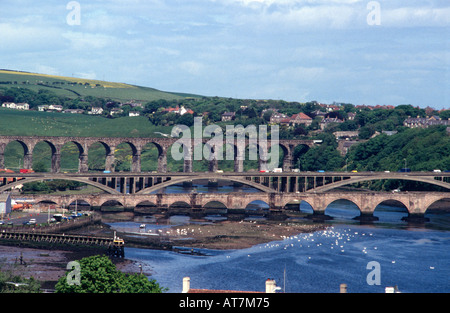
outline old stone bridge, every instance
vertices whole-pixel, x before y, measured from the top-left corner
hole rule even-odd
[[[313,209],[314,215],[321,216],[330,204],[338,200],[346,200],[355,204],[359,208],[362,218],[372,217],[377,206],[387,201],[394,202],[406,208],[411,218],[423,217],[426,211],[434,204],[442,200],[450,200],[450,193],[434,192],[401,192],[397,193],[381,192],[348,192],[344,193],[338,192],[314,193],[264,193],[260,192],[250,193],[195,193],[161,194],[109,194],[75,195],[56,196],[52,195],[34,195],[27,198],[43,205],[54,204],[64,207],[78,203],[95,207],[118,205],[128,208],[148,207],[163,208],[169,210],[181,205],[192,212],[203,212],[208,210],[212,203],[218,204],[229,213],[242,211],[251,203],[258,200],[266,203],[270,213],[282,213],[288,204],[299,204],[303,201],[307,202]]]

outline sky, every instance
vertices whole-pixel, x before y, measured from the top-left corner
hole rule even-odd
[[[270,99],[305,102],[314,100],[324,103],[342,102],[357,105],[392,105],[407,104],[438,109],[450,109],[450,1],[446,0],[168,0],[81,0],[77,1],[55,0],[0,0],[0,68],[128,83],[167,91],[246,99]]]

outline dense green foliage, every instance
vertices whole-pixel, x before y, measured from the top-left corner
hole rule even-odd
[[[79,261],[80,267],[79,284],[71,282],[77,281],[77,277],[73,277],[73,269],[68,270],[65,276],[61,277],[55,287],[55,292],[60,293],[160,293],[167,290],[161,286],[154,280],[150,280],[145,276],[141,274],[126,274],[116,269],[116,267],[108,257],[104,256],[92,256],[83,258]],[[68,276],[71,283],[68,283]]]
[[[337,149],[337,143],[333,134],[327,133],[322,133],[317,136],[317,139],[323,140],[322,144],[316,147],[310,149],[295,160],[297,160],[295,164],[296,167],[303,171],[315,171],[319,170],[332,171],[341,170],[344,165],[344,158],[340,154]]]
[[[407,129],[395,135],[389,136],[382,134],[364,143],[359,144],[352,148],[348,155],[348,163],[349,169],[355,169],[361,171],[397,171],[401,168],[407,167],[414,171],[428,171],[436,169],[445,170],[450,170],[450,136],[447,135],[445,127],[440,126],[426,129]]]

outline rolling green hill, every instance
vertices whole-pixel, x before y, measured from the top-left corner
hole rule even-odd
[[[76,114],[30,111],[23,111],[11,109],[0,108],[0,135],[35,136],[74,136],[87,137],[91,136],[98,137],[159,137],[154,131],[170,132],[171,127],[156,126],[149,122],[147,118],[143,116],[133,117],[123,117],[112,119],[96,116],[81,114]]]
[[[96,80],[33,73],[9,70],[0,70],[0,87],[17,87],[30,89],[36,92],[39,90],[50,90],[59,96],[64,96],[72,98],[85,96],[89,96],[105,98],[121,101],[128,101],[132,100],[143,101],[149,101],[163,99],[167,100],[180,99],[188,97],[199,97],[196,95],[172,92],[165,92],[153,88],[138,86],[122,83],[118,83]]]

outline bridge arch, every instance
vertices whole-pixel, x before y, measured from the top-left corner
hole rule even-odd
[[[308,152],[311,147],[311,146],[306,143],[300,143],[295,145],[291,148],[292,162],[292,168],[297,168],[301,170],[301,164],[299,160],[304,154]]]
[[[343,197],[339,197],[341,198],[334,199],[328,202],[324,206],[324,213],[333,217],[344,218],[352,218],[360,216],[362,211],[359,205],[358,207],[358,202],[353,199]],[[348,207],[340,209],[344,205]]]
[[[178,199],[174,199],[174,200],[169,202],[167,206],[168,206],[169,210],[172,209],[186,209],[191,208],[191,205],[185,201]]]
[[[397,199],[393,198],[391,199],[384,199],[378,202],[374,205],[374,212],[379,206],[384,205],[389,205],[389,203],[391,203],[395,205],[400,207],[404,207],[408,212],[409,208],[409,203],[407,203],[405,199]]]
[[[76,205],[79,210],[81,205],[81,208],[88,206],[90,207],[91,205],[91,203],[80,196],[81,197],[79,197],[69,200],[71,202],[67,204],[70,206],[76,207],[74,206]]]
[[[407,205],[402,200],[398,199],[384,199],[375,205],[373,215],[374,216],[380,219],[384,215],[386,219],[391,219],[395,218],[395,220],[400,220],[404,217],[408,215],[409,210]],[[390,207],[395,207],[395,209],[391,209]],[[384,206],[390,206],[388,208]],[[383,221],[383,219],[380,220]]]
[[[103,141],[99,140],[90,143],[87,148],[88,158],[88,168],[91,170],[106,170],[110,171],[113,170],[114,156],[114,152],[111,146]],[[98,151],[102,149],[104,151]]]
[[[92,181],[86,178],[76,177],[71,177],[57,176],[57,179],[72,181],[76,181],[88,184],[98,188],[108,193],[113,194],[120,194],[120,192],[114,189],[104,185],[97,182]],[[0,192],[3,192],[20,185],[31,182],[48,180],[53,179],[51,175],[45,178],[39,177],[26,177],[20,180],[6,184],[7,185],[0,186]]]
[[[153,202],[149,200],[143,200],[145,201],[141,201],[136,204],[136,207],[156,207],[156,203]]]
[[[18,171],[21,168],[31,168],[32,164],[30,163],[32,155],[32,147],[28,145],[25,141],[18,139],[13,139],[6,142],[3,149],[4,159],[4,163],[2,168],[16,169],[16,166]],[[19,158],[13,157],[12,153],[19,153]],[[21,151],[17,151],[18,148]],[[15,162],[20,161],[17,163]]]
[[[141,171],[140,156],[140,152],[135,145],[131,142],[126,140],[119,143],[114,147],[114,153],[113,151],[114,159],[113,163],[115,171],[124,171],[139,172]]]
[[[448,209],[450,206],[450,197],[442,196],[441,198],[437,199],[433,199],[429,201],[426,205],[426,209],[425,212],[426,212],[433,209],[440,210],[442,206],[443,207]]]
[[[442,181],[436,180],[432,178],[418,176],[414,176],[412,173],[411,175],[399,177],[395,175],[387,175],[379,176],[381,175],[369,176],[355,176],[348,179],[343,180],[336,182],[331,183],[312,189],[316,192],[324,192],[351,184],[361,182],[369,181],[390,179],[395,180],[404,180],[420,182],[427,183],[445,188],[450,190],[450,183]]]
[[[117,200],[110,199],[103,202],[100,206],[101,208],[106,207],[125,207],[122,202],[121,202]]]
[[[171,172],[192,172],[192,167],[193,153],[190,141],[185,143],[181,140],[172,143],[168,148],[166,153],[168,158],[172,160],[170,169],[167,169]]]
[[[40,140],[33,145],[32,156],[32,168],[36,171],[44,171],[44,168],[40,168],[43,166],[48,169],[47,165],[49,165],[51,172],[58,172],[60,165],[60,152],[57,148],[54,143],[49,140]],[[37,160],[37,153],[38,151],[42,152],[44,155],[50,152],[50,159],[45,159]],[[50,151],[47,149],[50,148]]]
[[[141,171],[145,171],[149,172],[152,171],[165,172],[167,169],[167,160],[166,152],[162,146],[156,142],[151,141],[144,144],[141,148],[140,159],[141,157]]]
[[[170,180],[164,182],[141,190],[136,193],[139,194],[149,194],[154,192],[160,189],[173,185],[185,182],[191,182],[195,180],[206,179],[223,180],[227,181],[236,182],[249,186],[261,191],[271,193],[273,192],[273,189],[262,185],[258,183],[252,182],[242,178],[220,177],[212,175],[210,176],[205,176],[198,178],[189,177],[173,178]]]
[[[243,206],[245,210],[255,210],[253,209],[260,210],[269,210],[270,206],[265,200],[259,199],[251,199],[246,203],[247,204]]]
[[[39,200],[39,201],[35,204],[39,206],[44,205],[61,205],[61,204],[57,199],[55,202],[55,199],[49,199],[44,197],[44,198]]]
[[[204,210],[209,211],[227,211],[228,209],[228,207],[223,202],[216,200],[209,200],[202,206]]]
[[[80,172],[85,171],[85,163],[88,159],[85,159],[86,153],[82,144],[75,140],[71,140],[66,142],[61,146],[60,151],[60,171],[71,171],[75,170],[76,172]],[[74,157],[74,153],[71,152],[75,148],[78,152],[75,168],[68,167],[74,163],[72,157]]]
[[[291,152],[288,145],[286,145],[282,143],[275,143],[271,142],[270,146],[268,148],[268,152],[271,157],[274,156],[274,149],[278,149],[277,156],[278,154],[278,160],[268,160],[268,162],[272,162],[272,163],[276,168],[280,167],[285,171],[290,171],[291,169],[291,160],[292,162]]]
[[[310,201],[303,199],[300,198],[296,199],[290,199],[284,200],[281,205],[283,209],[287,209],[289,205],[291,208],[291,210],[297,211],[305,213],[311,213],[311,215],[314,211],[313,207],[310,203]]]

